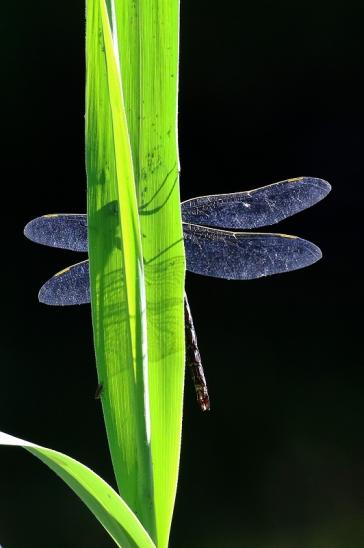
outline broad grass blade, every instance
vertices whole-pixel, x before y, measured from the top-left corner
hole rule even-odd
[[[179,164],[177,142],[177,104],[179,25],[179,0],[145,0],[138,2],[131,0],[115,1],[111,4],[115,48],[120,52],[122,80],[139,206],[146,285],[149,380],[154,490],[158,547],[167,547],[177,484],[181,436],[184,370],[184,321],[183,306],[185,262],[180,207],[179,182]]]
[[[91,296],[94,340],[99,380],[103,387],[101,396],[110,450],[119,490],[126,502],[137,515],[151,536],[155,537],[155,526],[148,392],[146,313],[142,248],[133,167],[121,85],[118,51],[114,44],[105,0],[87,0],[87,77],[86,100],[86,144],[88,187],[88,226]]]

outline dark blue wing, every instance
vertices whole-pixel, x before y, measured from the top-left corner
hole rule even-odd
[[[71,266],[56,274],[43,285],[40,290],[38,295],[39,301],[45,304],[59,306],[63,306],[90,303],[89,261],[84,261]]]
[[[184,238],[188,271],[200,274],[219,278],[244,280],[258,278],[264,276],[286,272],[309,266],[321,258],[322,254],[319,248],[310,242],[297,237],[280,234],[252,233],[236,233],[190,224],[184,224]]]
[[[31,221],[25,226],[24,233],[26,237],[35,242],[49,246],[59,248],[75,251],[88,252],[87,227],[87,214],[52,214],[39,217]]]
[[[204,196],[190,199],[182,203],[182,218],[184,222],[224,228],[241,229],[253,229],[274,224],[305,209],[310,207],[324,198],[331,190],[330,184],[321,179],[308,177],[301,177],[280,182],[250,191],[228,194]]]
[[[184,237],[188,270],[195,273],[215,277],[229,279],[252,279],[264,276],[296,270],[312,264],[321,258],[321,252],[319,248],[310,242],[296,237],[278,234],[250,233],[237,233],[219,230],[196,225],[184,224]],[[54,276],[43,285],[39,293],[39,299],[43,304],[62,306],[90,303],[89,266],[88,261],[84,261],[67,268]]]
[[[325,197],[331,188],[328,182],[317,178],[301,177],[303,178],[291,179],[246,192],[197,197],[182,203],[182,217],[184,222],[225,228],[244,229],[253,229],[263,226],[272,225],[313,205]],[[43,216],[33,220],[26,225],[24,232],[27,237],[35,242],[50,246],[77,251],[87,252],[87,216],[83,214],[53,214]]]

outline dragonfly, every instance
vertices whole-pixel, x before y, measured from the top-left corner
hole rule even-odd
[[[299,237],[279,233],[251,232],[244,231],[273,225],[312,206],[324,198],[331,190],[330,184],[323,179],[310,177],[299,177],[282,181],[248,191],[202,196],[189,199],[181,203],[182,219],[187,270],[202,275],[233,280],[249,280],[300,269],[313,264],[322,257],[321,250],[311,242]],[[34,242],[52,247],[88,253],[87,214],[61,214],[45,215],[34,219],[25,226],[24,235]],[[38,297],[40,302],[55,306],[78,305],[90,302],[89,261],[85,260],[67,268],[56,274],[41,287]],[[186,365],[191,372],[199,406],[204,411],[210,409],[210,401],[192,316],[186,293],[184,299],[185,318]],[[98,394],[102,392],[102,385],[98,386]]]

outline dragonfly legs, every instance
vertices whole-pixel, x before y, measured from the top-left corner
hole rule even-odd
[[[95,392],[95,396],[94,396],[96,400],[101,399],[101,395],[103,391],[103,384],[101,383],[99,383],[97,387]]]

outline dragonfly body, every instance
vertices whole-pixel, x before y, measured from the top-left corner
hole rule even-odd
[[[243,229],[253,229],[274,224],[315,204],[326,196],[331,188],[327,182],[317,178],[299,177],[245,192],[197,197],[181,203],[187,270],[200,274],[219,278],[247,280],[298,269],[311,265],[322,257],[320,249],[312,243],[301,238],[282,234],[255,232],[239,232]],[[26,225],[24,232],[29,239],[48,246],[82,252],[88,252],[87,219],[86,214],[52,214],[37,218]],[[43,285],[39,293],[39,301],[51,305],[72,305],[90,302],[89,263],[85,260],[58,273]],[[191,370],[200,407],[205,410],[209,408],[209,398],[188,300],[185,295],[186,360]]]
[[[190,369],[195,389],[198,404],[203,411],[210,410],[210,403],[206,380],[205,377],[197,341],[197,337],[187,296],[185,295],[184,303],[185,321],[186,360],[186,366]]]

